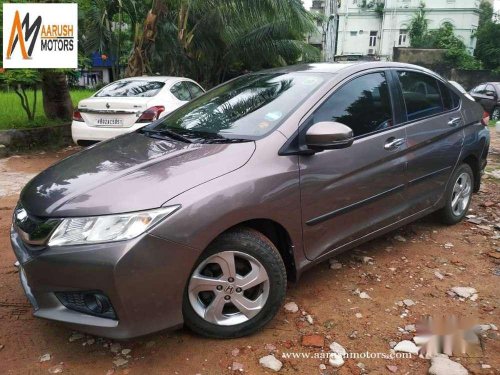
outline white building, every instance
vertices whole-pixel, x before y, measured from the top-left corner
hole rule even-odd
[[[335,46],[335,60],[353,60],[370,58],[385,60],[392,60],[393,47],[405,47],[409,46],[408,28],[411,20],[420,5],[421,0],[343,0],[337,2],[338,24],[338,29]],[[437,29],[447,22],[451,23],[454,27],[456,36],[464,42],[470,53],[473,53],[476,43],[474,35],[478,25],[480,0],[425,0],[426,17],[429,21],[429,30]],[[328,50],[323,53],[328,57]]]

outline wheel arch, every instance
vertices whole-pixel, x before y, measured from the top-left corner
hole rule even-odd
[[[472,170],[474,179],[474,187],[473,191],[478,193],[480,186],[481,174],[481,170],[479,158],[474,154],[471,153],[462,159],[461,164],[465,164],[469,165]]]
[[[264,235],[272,242],[279,252],[285,265],[288,280],[293,281],[297,281],[297,271],[294,252],[294,245],[291,236],[283,225],[271,219],[259,218],[242,221],[224,230],[215,237],[213,241],[222,234],[237,228],[245,227],[253,229]]]

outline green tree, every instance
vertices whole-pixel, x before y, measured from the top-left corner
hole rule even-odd
[[[20,99],[21,105],[25,112],[29,121],[33,121],[36,113],[37,97],[37,89],[41,80],[40,73],[34,69],[6,69],[0,79],[6,84],[13,88]],[[30,103],[29,97],[27,93],[28,90],[33,90],[33,101]]]
[[[428,19],[426,18],[426,14],[425,3],[421,2],[419,6],[418,10],[413,16],[411,20],[409,28],[408,33],[410,40],[410,46],[414,48],[429,48],[429,42],[427,38],[428,34]]]
[[[453,67],[465,69],[477,69],[481,68],[481,63],[468,52],[464,43],[455,35],[453,25],[447,21],[438,29],[428,31],[428,21],[426,17],[425,3],[421,3],[419,8],[413,17],[409,27],[410,45],[414,48],[433,48],[446,50],[446,60],[449,65]]]
[[[70,73],[66,70],[58,69],[45,69],[40,71],[40,76],[43,99],[43,104],[44,112],[47,118],[53,120],[63,120],[67,121],[72,118],[73,106],[69,90],[67,74]]]
[[[480,12],[478,25],[478,29],[480,29],[485,25],[491,22],[492,22],[494,12],[493,7],[489,1],[482,0],[479,7]]]
[[[495,70],[500,70],[500,24],[491,22],[488,22],[476,32],[477,40],[475,53],[476,57],[482,61],[485,68]]]
[[[446,59],[451,66],[463,69],[477,69],[481,68],[480,62],[474,58],[471,54],[469,54],[465,45],[454,33],[454,28],[452,24],[446,21],[439,29],[435,30],[429,31],[426,37],[432,48],[446,49]]]
[[[120,77],[120,65],[123,61],[129,55],[133,40],[143,20],[143,16],[149,8],[148,1],[122,0],[85,0],[80,2],[81,26],[80,38],[83,53],[87,55],[97,52],[106,58],[110,58],[113,63],[112,69],[114,80]]]
[[[298,60],[311,61],[318,59],[319,50],[305,42],[304,35],[315,30],[315,23],[312,15],[305,10],[300,0],[257,0],[253,1],[241,0],[154,0],[151,10],[147,14],[142,31],[137,34],[127,68],[127,75],[132,76],[136,75],[156,73],[188,76],[210,87],[222,81],[238,72],[288,64]]]
[[[486,1],[482,1],[480,5],[480,18],[476,35],[477,40],[475,52],[475,56],[480,60],[481,60],[485,68],[496,70],[500,70],[500,24],[493,22],[493,9],[490,3]]]

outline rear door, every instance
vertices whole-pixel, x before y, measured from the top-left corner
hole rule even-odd
[[[337,89],[307,117],[301,126],[301,135],[314,123],[325,121],[336,121],[349,126],[353,131],[355,138],[352,146],[343,149],[327,150],[311,155],[303,155],[299,157],[303,231],[306,255],[310,259],[314,259],[334,249],[347,244],[376,230],[403,218],[405,214],[404,186],[405,182],[405,162],[404,153],[407,146],[404,127],[394,127],[394,117],[392,109],[392,97],[390,93],[386,72],[381,70],[361,74],[344,83]]]
[[[410,215],[431,207],[436,204],[443,194],[448,180],[458,160],[461,150],[464,136],[462,128],[464,123],[460,109],[460,97],[456,94],[443,83],[434,77],[418,71],[406,70],[397,70],[392,73],[399,81],[401,106],[404,108],[402,121],[406,131],[408,146],[408,161],[407,174],[408,178],[407,193]]]

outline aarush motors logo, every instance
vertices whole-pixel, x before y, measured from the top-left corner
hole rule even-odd
[[[3,62],[5,68],[77,68],[77,4],[3,4],[4,35],[4,57]],[[64,23],[59,22],[64,18]]]
[[[42,20],[41,16],[38,16],[31,26],[28,12],[25,16],[21,24],[19,12],[16,11],[7,49],[7,58],[9,60],[16,46],[18,43],[24,60],[30,58],[41,26]],[[27,43],[31,37],[31,42],[28,49],[26,49],[25,43]],[[22,31],[24,26],[24,32]]]

